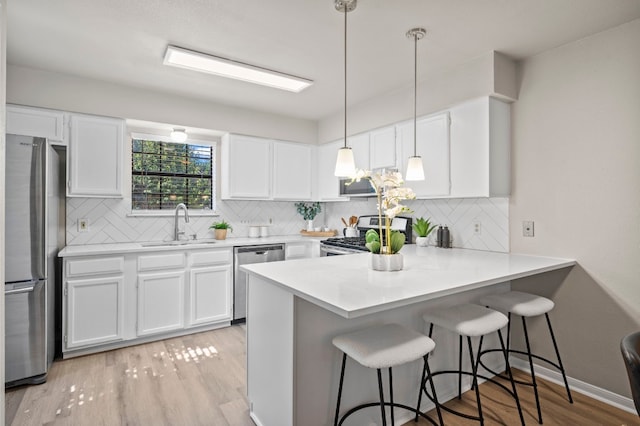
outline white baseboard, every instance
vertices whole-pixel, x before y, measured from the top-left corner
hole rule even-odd
[[[574,378],[567,376],[567,380],[571,391],[575,391],[630,413],[637,414],[633,400],[629,398],[616,394],[612,392]],[[560,372],[545,367],[538,364],[534,363],[534,368],[537,376],[549,381],[555,383],[564,387],[564,382]],[[530,371],[528,361],[512,356],[509,359],[511,366],[528,373]]]
[[[255,426],[263,426],[259,419],[257,418],[253,412],[249,412],[249,416],[252,421],[257,425]]]

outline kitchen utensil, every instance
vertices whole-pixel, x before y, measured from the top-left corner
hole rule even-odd
[[[345,226],[346,227],[348,227],[349,226],[343,217],[342,219],[341,217],[341,220]]]
[[[344,236],[350,238],[354,238],[358,237],[358,231],[353,227],[346,227],[343,232]]]
[[[350,226],[354,227],[357,223],[358,219],[356,216],[351,216],[349,220],[349,222]]]

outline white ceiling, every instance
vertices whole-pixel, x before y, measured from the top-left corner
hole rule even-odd
[[[295,117],[317,120],[343,110],[343,15],[334,9],[333,0],[57,0],[8,0],[7,62],[13,64],[82,76]],[[419,26],[427,29],[427,37],[418,43],[420,79],[428,78],[429,74],[448,69],[495,50],[518,60],[621,24],[640,17],[640,0],[360,0],[357,9],[348,15],[349,35],[349,103],[354,104],[390,91],[411,86],[413,82],[413,42],[405,37],[406,30]],[[315,80],[311,88],[297,94],[161,65],[167,44],[223,56]]]

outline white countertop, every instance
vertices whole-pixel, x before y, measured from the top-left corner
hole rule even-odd
[[[575,265],[575,260],[525,255],[458,249],[440,249],[433,247],[418,247],[414,245],[406,245],[401,252],[405,258],[403,271],[391,272],[381,272],[368,269],[369,253],[246,265],[241,269],[264,278],[299,297],[346,318],[353,318],[477,288]]]
[[[255,238],[230,238],[223,240],[203,239],[189,242],[188,244],[178,245],[159,245],[145,246],[146,242],[117,243],[101,244],[71,245],[67,246],[59,252],[58,257],[72,257],[92,255],[104,255],[134,253],[138,252],[206,249],[229,248],[236,246],[243,246],[267,244],[319,241],[327,237],[309,237],[295,234],[297,235],[274,236]],[[150,242],[154,244],[161,242]]]

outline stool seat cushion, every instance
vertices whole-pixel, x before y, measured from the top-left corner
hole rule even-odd
[[[544,297],[528,293],[513,291],[489,295],[485,296],[480,299],[480,303],[489,307],[500,311],[506,313],[510,312],[519,316],[530,317],[541,315],[551,311],[554,307],[554,302]]]
[[[434,324],[454,332],[460,335],[473,337],[478,336],[482,336],[498,330],[507,325],[508,319],[505,315],[497,311],[481,306],[473,304],[462,304],[449,307],[437,308],[428,311],[422,316],[425,322]]]
[[[387,324],[385,325],[372,327],[347,334],[334,337],[333,344],[350,357],[365,367],[378,369],[387,368],[417,360],[432,351],[435,346],[435,341],[420,333],[397,324]]]

